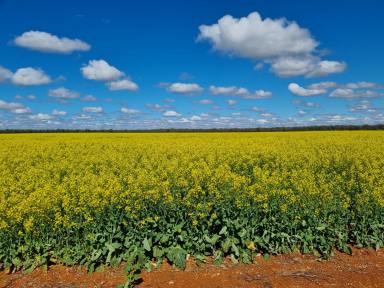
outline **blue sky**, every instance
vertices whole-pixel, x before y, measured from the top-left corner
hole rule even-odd
[[[23,128],[49,128],[128,129],[236,127],[288,126],[330,124],[372,124],[384,122],[384,82],[382,78],[384,64],[383,1],[282,1],[270,0],[168,1],[38,1],[0,0],[0,129]]]

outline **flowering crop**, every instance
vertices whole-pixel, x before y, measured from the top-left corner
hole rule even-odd
[[[349,252],[349,244],[361,247],[383,247],[384,240],[384,132],[353,132],[207,133],[148,133],[32,134],[0,135],[0,265],[12,272],[22,268],[29,270],[54,263],[85,265],[92,271],[103,265],[115,265],[123,261],[127,262],[128,269],[151,268],[150,261],[167,259],[182,268],[189,253],[202,262],[206,256],[213,256],[217,264],[228,255],[233,261],[251,262],[256,253],[271,254],[298,251],[329,257],[334,249]]]

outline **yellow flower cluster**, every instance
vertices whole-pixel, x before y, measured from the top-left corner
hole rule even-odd
[[[118,207],[134,215],[145,213],[143,203],[171,205],[176,201],[191,208],[189,215],[194,226],[205,217],[216,218],[211,212],[215,205],[230,194],[239,208],[257,204],[265,211],[271,210],[270,199],[280,199],[279,209],[283,213],[288,213],[291,205],[317,214],[333,204],[347,211],[353,202],[358,209],[382,209],[384,205],[384,132],[357,131],[353,132],[286,132],[264,133],[150,133],[30,134],[0,135],[0,232],[18,225],[24,229],[20,233],[31,232],[37,224],[45,223],[59,227],[73,227],[81,223],[73,220],[80,214],[82,218],[82,225],[92,222],[95,213],[109,207]],[[140,217],[141,224],[156,222],[159,216],[150,215],[146,218]]]

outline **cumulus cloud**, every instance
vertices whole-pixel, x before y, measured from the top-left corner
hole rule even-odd
[[[308,89],[325,89],[332,88],[337,86],[339,85],[335,82],[327,81],[324,82],[314,83],[308,86]]]
[[[112,81],[116,80],[125,75],[123,72],[114,67],[110,65],[104,60],[100,59],[102,60],[90,60],[87,65],[81,68],[81,70],[83,77],[90,80],[103,81]]]
[[[297,107],[301,107],[307,109],[309,109],[320,108],[320,104],[316,102],[307,101],[299,100],[295,100],[291,102]]]
[[[379,110],[373,106],[372,105],[369,101],[365,100],[364,100],[351,106],[349,110],[350,112],[365,113],[375,113]]]
[[[0,67],[0,83],[8,80],[11,79],[11,78],[13,74],[11,71],[1,66]]]
[[[260,116],[265,118],[269,118],[275,116],[271,113],[261,113]]]
[[[172,109],[172,106],[167,104],[166,105],[162,105],[155,103],[157,104],[147,104],[145,105],[147,109],[148,109],[155,112],[163,112],[170,109],[171,107]]]
[[[134,82],[129,79],[121,79],[123,80],[118,80],[107,83],[107,85],[111,91],[121,90],[136,91],[139,89],[138,85]]]
[[[325,82],[313,83],[305,88],[295,83],[289,83],[288,89],[294,94],[300,96],[312,96],[327,93],[330,88],[334,88],[334,90],[330,93],[329,97],[342,98],[348,98],[350,99],[364,97],[375,97],[384,96],[384,93],[378,91],[384,89],[384,86],[377,83],[364,81],[347,83],[348,84],[339,84],[335,82],[327,81]]]
[[[31,67],[28,67],[24,68],[20,68],[13,74],[11,78],[11,82],[16,85],[25,86],[33,86],[38,85],[47,84],[51,82],[51,79],[43,70],[39,69],[35,69]]]
[[[268,18],[262,19],[258,12],[253,12],[247,16],[239,19],[229,15],[222,17],[217,23],[210,25],[200,25],[199,30],[198,41],[206,41],[210,42],[215,50],[234,56],[251,59],[260,62],[255,66],[258,69],[262,68],[262,64],[266,63],[271,65],[271,71],[282,77],[289,77],[303,75],[309,77],[317,77],[344,71],[347,65],[343,62],[331,61],[322,59],[315,54],[319,43],[315,40],[307,29],[300,27],[297,23],[286,20],[285,18],[275,19]]]
[[[363,81],[359,81],[361,82],[357,82],[347,83],[344,88],[355,89],[367,88],[376,89],[374,88],[379,89],[383,88],[383,86],[376,83]]]
[[[29,118],[35,121],[48,121],[54,119],[54,116],[47,114],[43,113],[39,113],[34,115],[29,116]]]
[[[199,104],[206,105],[210,105],[214,103],[212,100],[208,99],[203,99],[196,102]]]
[[[332,73],[339,73],[343,72],[347,68],[346,63],[342,62],[334,61],[322,60],[318,57],[310,55],[306,55],[304,56],[294,56],[282,57],[268,61],[271,65],[271,71],[277,75],[281,77],[290,77],[299,76],[303,75],[307,77],[318,77],[325,76]]]
[[[199,116],[195,115],[194,114],[191,118],[190,116],[190,120],[193,121],[199,121],[203,120],[203,118]]]
[[[96,97],[95,97],[92,95],[87,95],[83,97],[82,100],[82,101],[89,102],[93,102],[97,100]]]
[[[31,94],[24,96],[20,95],[16,95],[15,98],[16,99],[25,99],[32,100],[30,101],[36,100],[36,96],[32,94]]]
[[[7,102],[2,100],[0,100],[0,110],[5,110],[15,114],[24,114],[32,112],[30,111],[32,110],[28,107],[27,107],[20,103],[11,102]]]
[[[90,50],[91,46],[87,43],[81,40],[77,39],[72,39],[64,37],[61,38],[55,35],[46,32],[38,31],[28,31],[19,36],[14,39],[14,43],[18,46],[25,48],[42,52],[51,53],[60,53],[67,54],[71,53],[75,51],[86,51]]]
[[[384,93],[378,92],[380,91],[366,90],[356,90],[349,88],[338,88],[336,89],[330,93],[329,97],[340,98],[352,99],[355,98],[370,98],[384,96]]]
[[[103,113],[103,108],[101,107],[83,107],[82,110],[83,112],[90,113]]]
[[[297,114],[300,116],[303,116],[307,114],[307,112],[303,110],[299,110]]]
[[[235,100],[228,100],[227,103],[228,105],[233,106],[237,104],[237,101]]]
[[[299,96],[313,96],[323,94],[327,92],[327,90],[323,89],[307,89],[298,85],[299,84],[294,83],[290,83],[288,86],[289,91],[293,94]]]
[[[265,109],[255,106],[253,107],[252,107],[249,109],[253,112],[255,112],[259,113],[265,111]]]
[[[218,23],[211,25],[202,25],[199,27],[200,33],[197,40],[208,40],[213,45],[214,49],[238,56],[255,59],[268,59],[285,55],[294,55],[312,52],[316,48],[318,44],[312,37],[307,29],[304,29],[294,22],[290,22],[282,18],[275,20],[268,18],[263,20],[258,12],[254,12],[245,17],[238,19],[231,16],[227,15],[218,20]]]
[[[164,112],[163,115],[163,116],[168,117],[177,117],[181,116],[181,114],[175,111],[171,110],[168,110]]]
[[[51,89],[48,91],[48,95],[51,97],[57,98],[60,99],[74,99],[80,97],[80,95],[79,93],[68,89],[63,87],[62,87],[55,89]]]
[[[142,113],[138,110],[125,107],[122,107],[120,111],[125,114],[134,115]]]
[[[230,86],[223,87],[211,85],[209,88],[210,92],[214,95],[231,96],[237,96],[241,97],[245,99],[259,99],[268,98],[272,96],[272,92],[263,90],[257,90],[253,92],[252,92],[247,89],[242,87]]]
[[[57,116],[66,116],[67,114],[67,112],[66,111],[62,111],[55,109],[52,111],[52,115]]]
[[[347,66],[345,62],[331,61],[327,60],[323,60],[316,63],[315,68],[306,75],[309,77],[320,77],[335,73],[340,73],[346,70]]]
[[[164,86],[167,87],[167,91],[177,94],[190,95],[201,93],[203,90],[203,89],[199,84],[193,83],[182,83],[179,82],[175,83],[160,83],[160,86]]]

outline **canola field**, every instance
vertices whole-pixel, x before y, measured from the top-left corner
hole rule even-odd
[[[160,263],[166,259],[182,269],[189,256],[203,263],[208,255],[218,264],[227,256],[234,262],[252,262],[256,254],[268,255],[298,251],[329,258],[336,249],[349,253],[351,246],[381,248],[384,244],[384,131],[355,131],[351,132],[277,132],[255,133],[116,133],[17,134],[0,135],[0,269],[15,271],[22,269],[29,271],[37,267],[58,263],[66,265],[85,265],[91,272],[107,265],[116,265],[125,261],[128,271],[143,268],[151,269],[156,261]]]

